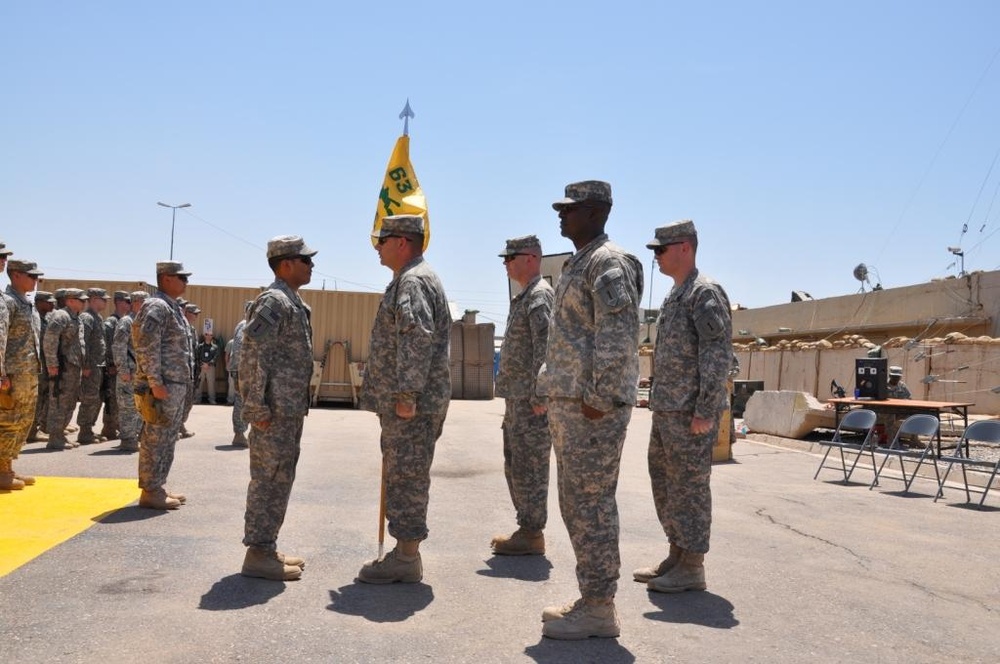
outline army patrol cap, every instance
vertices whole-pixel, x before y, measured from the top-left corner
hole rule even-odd
[[[267,259],[282,258],[290,258],[298,256],[306,256],[310,257],[319,253],[306,245],[303,238],[297,235],[285,235],[275,237],[268,241],[267,248]]]
[[[138,290],[130,293],[129,296],[130,300],[143,300],[148,297],[148,293],[146,291]]]
[[[189,271],[185,271],[182,263],[177,261],[160,261],[156,263],[156,276],[167,275],[189,276],[193,273]]]
[[[75,299],[83,301],[89,300],[89,296],[82,289],[76,288],[66,288],[64,296],[65,299]]]
[[[528,250],[536,250],[540,255],[541,251],[541,247],[539,239],[534,234],[507,240],[505,247],[498,256],[503,257],[510,256],[526,252]]]
[[[129,292],[121,290],[116,290],[114,293],[114,301],[120,301],[118,300],[129,302],[130,300],[130,296]]]
[[[7,267],[8,271],[24,273],[34,276],[42,276],[44,273],[38,269],[37,263],[29,261],[16,259],[12,259],[7,261]]]
[[[0,240],[0,258],[4,258],[10,255],[14,255],[12,254],[15,253],[5,247],[7,246]]]
[[[688,239],[697,237],[697,232],[693,221],[689,220],[682,220],[668,225],[656,228],[654,235],[654,239],[646,244],[647,248],[651,249],[676,243]]]
[[[43,302],[56,303],[56,300],[52,293],[47,291],[35,291],[34,302]]]
[[[63,299],[66,297],[66,293],[67,289],[65,288],[60,288],[53,291],[53,296],[57,299]]]
[[[91,299],[98,298],[106,300],[110,299],[105,289],[93,287],[87,289],[87,294]]]
[[[603,181],[592,180],[573,183],[566,186],[564,192],[565,196],[551,205],[557,212],[566,206],[581,203],[600,203],[612,205],[612,198],[611,185]]]
[[[202,310],[194,303],[189,303],[184,304],[185,312],[195,314],[200,314]]]
[[[902,367],[898,366],[890,366],[888,369],[888,376],[894,376],[903,377],[903,371]]]
[[[422,216],[418,215],[396,215],[383,217],[381,229],[377,234],[373,234],[373,237],[380,238],[395,235],[424,236],[425,231],[424,220]]]

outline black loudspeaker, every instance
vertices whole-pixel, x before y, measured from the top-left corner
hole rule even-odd
[[[856,387],[855,394],[857,398],[877,400],[885,400],[887,396],[887,386],[888,358],[864,358],[855,360],[856,368],[855,372],[856,380]]]

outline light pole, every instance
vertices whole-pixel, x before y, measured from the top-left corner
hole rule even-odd
[[[175,224],[176,210],[180,208],[186,208],[192,205],[188,203],[177,205],[171,205],[161,202],[157,202],[158,205],[163,207],[172,209],[171,235],[170,248],[170,252],[169,259],[172,260],[173,256],[174,236]]]

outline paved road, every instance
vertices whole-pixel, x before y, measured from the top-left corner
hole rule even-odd
[[[576,597],[572,552],[551,491],[547,557],[494,559],[487,550],[490,537],[515,526],[502,472],[500,429],[503,402],[453,402],[434,464],[430,514],[431,537],[423,547],[425,578],[422,584],[373,587],[353,583],[361,563],[375,556],[379,457],[375,416],[346,409],[316,409],[307,420],[303,452],[280,547],[309,559],[302,581],[283,584],[240,577],[243,504],[248,476],[246,452],[229,447],[228,407],[195,406],[190,425],[197,435],[180,443],[171,486],[188,494],[188,506],[165,514],[128,506],[0,580],[0,661],[95,662],[665,662],[842,662],[996,662],[1000,657],[1000,508],[979,512],[956,506],[960,492],[950,490],[948,502],[931,503],[932,483],[918,482],[916,497],[894,495],[898,482],[876,490],[811,479],[818,457],[801,451],[747,441],[737,444],[734,462],[714,467],[714,550],[706,557],[709,591],[671,596],[652,594],[630,580],[630,569],[660,560],[666,547],[654,513],[644,464],[650,412],[636,409],[628,435],[619,490],[624,571],[617,602],[624,626],[621,639],[566,643],[540,637],[541,608]],[[52,454],[30,444],[17,467],[26,473],[99,477],[134,477],[136,459],[110,452],[111,443]]]

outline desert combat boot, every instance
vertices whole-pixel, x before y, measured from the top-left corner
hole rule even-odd
[[[24,488],[25,483],[16,477],[12,469],[12,461],[8,459],[0,461],[0,490],[20,490]]]
[[[501,535],[495,536],[490,543],[494,555],[509,555],[513,556],[528,555],[543,555],[545,551],[545,541],[542,531],[532,531],[521,527],[509,536]]]
[[[181,501],[169,495],[166,490],[161,487],[157,489],[148,491],[143,489],[139,501],[139,506],[143,508],[163,510],[170,510],[177,509],[182,505]]]
[[[639,568],[633,571],[633,577],[636,582],[647,583],[653,579],[664,575],[677,564],[680,560],[682,550],[676,545],[670,543],[669,556],[665,559],[655,568],[651,567]]]
[[[620,622],[613,602],[602,604],[589,603],[585,601],[578,601],[561,618],[543,621],[542,635],[546,637],[561,640],[580,640],[592,637],[605,638],[614,638],[620,635]]]
[[[647,584],[649,590],[667,593],[675,593],[687,591],[699,591],[707,589],[703,564],[704,554],[698,554],[687,551],[683,551],[680,562],[665,574],[659,577],[650,580]]]
[[[302,568],[295,565],[288,564],[288,559],[281,560],[276,551],[266,550],[248,546],[241,572],[243,576],[280,581],[298,580],[302,574]]]
[[[422,580],[422,563],[419,551],[414,557],[406,556],[394,548],[382,558],[365,564],[360,570],[357,580],[361,582],[373,584],[386,584],[398,582],[407,583],[416,583]]]

